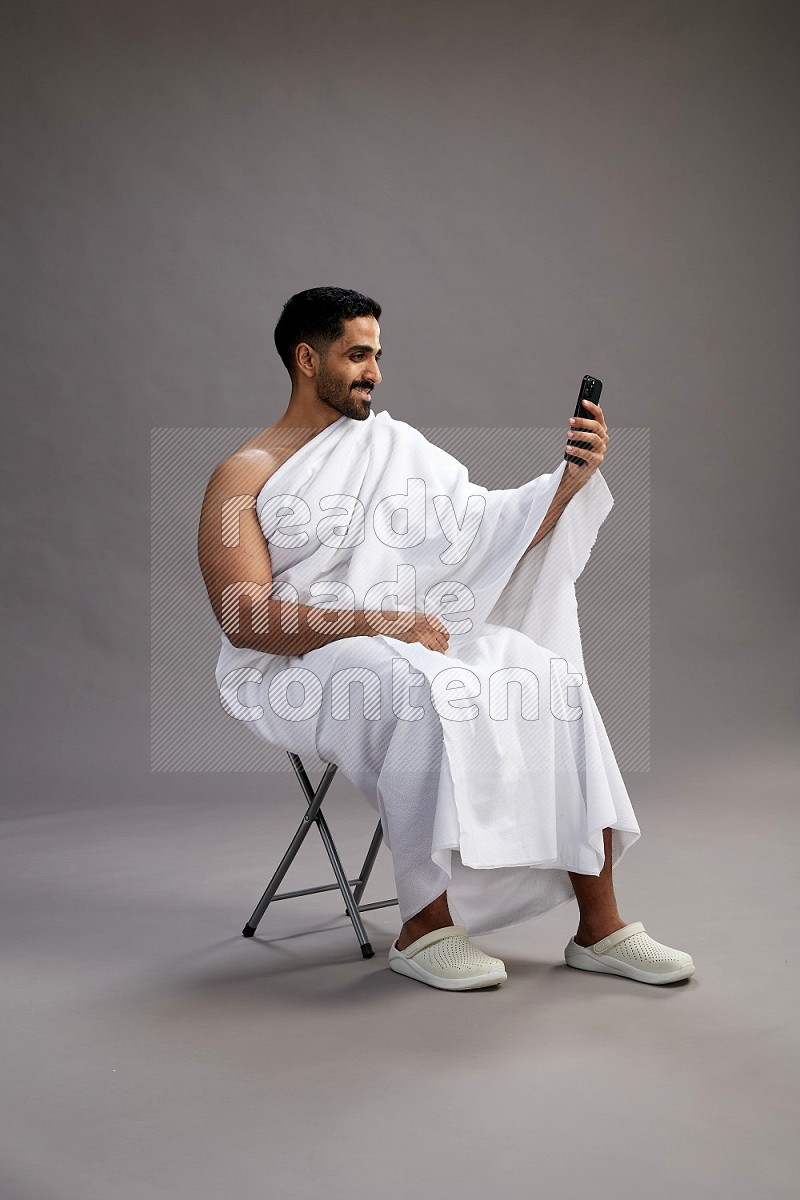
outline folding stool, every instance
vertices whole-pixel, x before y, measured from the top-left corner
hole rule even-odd
[[[346,915],[350,917],[360,944],[363,957],[369,958],[375,955],[360,917],[362,911],[398,904],[398,898],[361,905],[360,901],[382,841],[382,828],[380,818],[372,839],[359,876],[351,880],[347,879],[329,829],[321,810],[322,802],[337,770],[336,764],[328,762],[315,792],[300,757],[295,753],[286,751],[306,796],[307,810],[286,852],[252,915],[242,931],[243,936],[252,938],[270,902],[292,897],[340,889],[346,905]],[[336,883],[276,894],[278,888],[312,824],[316,824],[336,876]],[[355,891],[349,890],[355,885]]]

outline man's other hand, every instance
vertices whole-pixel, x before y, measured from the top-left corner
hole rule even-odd
[[[449,631],[437,615],[433,614],[428,616],[423,612],[412,612],[386,613],[376,611],[365,614],[368,623],[374,634],[388,636],[407,643],[418,642],[430,649],[446,653],[449,643]]]

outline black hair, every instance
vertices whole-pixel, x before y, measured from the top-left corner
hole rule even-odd
[[[307,342],[321,355],[344,334],[344,321],[355,317],[372,316],[377,320],[381,314],[381,306],[373,299],[357,291],[333,287],[317,287],[294,294],[285,304],[274,331],[275,347],[290,376],[294,378],[294,350],[300,342]]]

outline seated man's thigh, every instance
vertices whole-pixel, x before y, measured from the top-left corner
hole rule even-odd
[[[327,658],[325,679],[321,679],[323,694],[317,730],[318,751],[326,760],[337,762],[349,776],[354,771],[376,778],[382,768],[394,739],[395,758],[401,744],[411,746],[412,737],[416,752],[407,760],[409,770],[430,768],[431,764],[421,762],[421,758],[441,758],[441,721],[430,702],[430,685],[405,662],[393,668],[399,652],[379,638],[359,637],[337,641],[333,654]],[[393,692],[393,682],[413,675],[413,683],[422,684],[410,693]]]

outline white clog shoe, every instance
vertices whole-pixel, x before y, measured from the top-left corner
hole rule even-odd
[[[389,965],[392,970],[437,988],[453,991],[478,989],[499,984],[507,979],[504,963],[500,959],[487,955],[470,941],[465,926],[452,925],[433,930],[417,939],[401,952],[394,941],[389,951]]]
[[[564,953],[567,964],[578,969],[622,975],[644,983],[667,984],[692,976],[695,972],[693,960],[688,953],[668,947],[655,941],[647,935],[641,920],[627,925],[588,947],[578,945],[573,937],[566,946]]]

